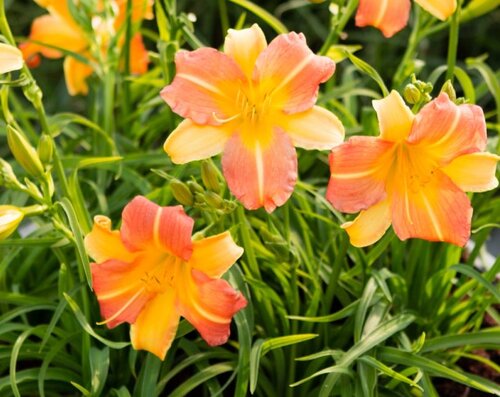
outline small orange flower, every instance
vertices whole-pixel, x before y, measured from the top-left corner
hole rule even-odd
[[[161,207],[138,195],[125,207],[122,214],[122,226],[120,231],[111,231],[111,220],[104,216],[95,216],[93,230],[84,238],[88,254],[97,261],[91,265],[93,284],[106,325],[111,328],[125,322],[131,323],[131,340],[134,348],[148,350],[163,360],[173,340],[181,316],[187,319],[200,333],[203,339],[211,346],[224,344],[229,337],[231,317],[238,311],[246,306],[246,301],[242,294],[236,291],[220,276],[227,271],[243,253],[243,249],[235,244],[229,232],[198,240],[191,241],[194,220],[185,214],[181,206]]]
[[[464,191],[479,192],[490,190],[498,185],[495,173],[499,156],[485,152],[487,139],[484,115],[480,106],[466,104],[457,106],[443,93],[424,107],[415,117],[398,93],[393,91],[386,98],[372,102],[379,118],[380,137],[355,137],[333,149],[330,157],[331,175],[326,198],[340,211],[351,213],[361,212],[356,219],[343,225],[349,235],[352,244],[359,247],[370,245],[380,239],[391,224],[399,238],[403,240],[416,237],[432,241],[446,241],[463,247],[469,239],[472,213],[470,201]]]
[[[355,19],[356,26],[360,27],[369,26],[373,26],[381,30],[385,37],[390,37],[404,28],[408,22],[411,5],[410,0],[360,0]],[[456,0],[415,0],[421,7],[440,20],[444,20],[455,12],[457,5]]]
[[[164,88],[160,95],[176,113],[186,118],[166,140],[164,148],[174,163],[184,163],[210,157],[223,152],[222,163],[224,174],[232,193],[249,209],[265,208],[269,212],[286,202],[292,193],[297,177],[297,158],[294,146],[310,149],[330,149],[343,140],[344,130],[340,121],[330,112],[314,105],[318,94],[319,84],[328,80],[335,70],[335,64],[329,58],[315,55],[307,46],[303,34],[292,33],[280,35],[268,45],[262,31],[256,24],[245,30],[230,30],[226,36],[223,53],[211,48],[177,52],[176,61],[177,73],[171,85]]]
[[[39,53],[48,58],[60,58],[65,55],[59,50],[72,52],[91,60],[90,48],[91,44],[87,35],[73,18],[68,7],[67,0],[34,0],[41,6],[48,10],[49,14],[37,18],[33,21],[29,38],[30,41],[20,46],[27,64],[31,67],[36,67],[40,62]],[[76,57],[66,56],[64,63],[65,76],[68,92],[72,95],[87,94],[88,90],[86,80],[93,72],[93,68],[89,64],[79,61]],[[110,41],[110,36],[121,29],[125,21],[127,0],[114,0],[113,3],[116,15],[112,26],[107,26],[106,22],[98,16],[93,17],[92,23],[96,39],[100,46],[103,54],[107,52],[107,46]],[[135,33],[130,44],[130,62],[131,72],[135,74],[141,74],[147,71],[148,58],[147,51],[143,43],[141,33]],[[132,21],[137,24],[145,18],[152,18],[152,8],[153,0],[132,0]],[[119,42],[123,43],[123,39]]]

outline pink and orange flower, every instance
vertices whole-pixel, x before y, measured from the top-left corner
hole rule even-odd
[[[185,214],[181,206],[161,207],[138,195],[123,209],[121,231],[111,230],[111,220],[103,215],[95,217],[93,229],[84,240],[89,255],[97,262],[91,264],[93,287],[98,299],[105,324],[110,328],[126,322],[131,324],[131,340],[134,348],[147,350],[163,360],[175,336],[180,317],[186,318],[200,333],[203,339],[211,346],[224,344],[229,337],[231,317],[248,304],[242,294],[234,290],[227,281],[220,278],[243,253],[243,249],[235,244],[229,232],[198,240],[191,239],[194,220]]]
[[[28,41],[20,46],[27,64],[31,67],[36,67],[40,62],[40,54],[48,58],[57,59],[65,56],[64,65],[65,77],[68,91],[71,95],[88,94],[88,86],[85,80],[95,71],[91,65],[95,60],[91,53],[92,43],[88,35],[74,19],[68,6],[67,0],[34,0],[40,6],[46,8],[49,14],[40,16],[33,21]],[[96,41],[103,56],[105,56],[112,36],[122,29],[125,21],[127,0],[112,0],[115,12],[115,16],[110,27],[107,21],[96,15],[92,20]],[[133,35],[130,45],[130,71],[134,74],[142,74],[146,72],[149,61],[147,51],[144,45],[141,34],[138,32]],[[144,18],[151,19],[153,0],[132,0],[132,22],[137,26]],[[89,63],[82,62],[75,57],[64,54],[61,50],[71,52],[88,59]],[[123,44],[124,36],[118,41],[120,48]],[[99,0],[98,5],[102,5]]]
[[[407,25],[409,17],[411,5],[410,0],[360,0],[359,6],[355,18],[355,22],[357,27],[373,26],[381,30],[384,36],[388,38],[392,36],[401,30]],[[437,18],[441,20],[445,20],[455,12],[457,5],[457,0],[414,0],[417,4]]]
[[[391,224],[399,239],[420,238],[432,241],[443,241],[464,247],[470,236],[472,208],[466,192],[481,192],[493,189],[498,185],[495,173],[499,156],[484,151],[486,147],[487,139],[484,114],[480,106],[465,104],[456,106],[444,92],[424,107],[415,117],[397,92],[393,91],[385,99],[373,101],[379,120],[380,137],[354,137],[332,150],[330,158],[331,176],[326,197],[338,210],[349,213],[361,212],[354,220],[343,225],[349,235],[352,244],[359,247],[370,245],[380,239]]]
[[[292,33],[279,35],[268,46],[262,30],[255,24],[251,28],[240,30],[229,30],[224,46],[224,53],[208,47],[189,52],[181,50],[176,56],[177,73],[172,83],[161,91],[161,95],[174,111],[186,119],[170,134],[163,147],[174,163],[183,163],[207,158],[223,152],[222,159],[223,172],[231,191],[247,209],[265,208],[269,213],[286,202],[292,193],[297,177],[297,157],[294,146],[310,149],[327,150],[342,142],[344,135],[343,125],[332,113],[315,105],[320,84],[331,78],[336,65],[329,58],[315,55],[308,47],[302,34]]]

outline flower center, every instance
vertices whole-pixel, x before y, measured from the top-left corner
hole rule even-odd
[[[395,156],[395,166],[393,169],[393,179],[396,181],[402,181],[405,189],[412,193],[417,193],[426,188],[427,185],[432,181],[435,172],[438,167],[436,161],[427,153],[422,149],[416,146],[405,143],[403,143],[397,146]]]
[[[143,274],[141,280],[145,285],[146,292],[157,293],[163,293],[167,288],[171,288],[174,286],[177,275],[182,268],[184,263],[179,257],[166,253],[161,253],[154,261],[154,265]]]

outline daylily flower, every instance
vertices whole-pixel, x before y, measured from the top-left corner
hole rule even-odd
[[[12,71],[21,69],[23,66],[23,57],[21,51],[17,48],[11,45],[0,43],[0,74],[7,73]]]
[[[222,53],[212,48],[178,52],[175,59],[177,72],[173,82],[162,90],[161,96],[175,112],[186,118],[166,140],[164,148],[174,163],[184,163],[210,157],[223,152],[222,162],[223,172],[232,193],[249,209],[265,208],[269,212],[286,202],[292,193],[297,177],[297,158],[294,145],[307,149],[330,149],[343,140],[344,130],[340,121],[330,112],[314,105],[318,94],[319,84],[328,80],[335,70],[335,64],[329,58],[315,55],[307,46],[303,34],[292,33],[279,35],[268,46],[263,32],[256,24],[250,28],[241,30],[229,30]]]
[[[6,239],[8,237],[15,231],[23,219],[25,214],[17,207],[10,205],[0,205],[0,240]]]
[[[48,10],[49,14],[37,18],[33,21],[29,38],[29,42],[21,44],[20,48],[28,65],[35,68],[40,62],[39,53],[48,58],[60,58],[66,55],[61,50],[71,52],[95,62],[90,50],[92,44],[90,38],[78,23],[74,20],[68,7],[67,0],[34,0],[41,6]],[[115,17],[110,26],[104,19],[97,15],[92,18],[92,27],[102,55],[106,55],[108,45],[113,35],[121,29],[125,21],[127,0],[116,0],[112,2],[115,9]],[[65,79],[70,95],[87,94],[88,88],[86,80],[93,72],[92,66],[79,60],[75,57],[69,55],[65,57],[64,63]],[[130,43],[130,71],[134,74],[141,74],[147,72],[148,56],[140,33],[134,33]],[[153,0],[132,0],[132,22],[137,25],[145,18],[152,18],[152,6]],[[120,47],[124,44],[124,35],[118,42]],[[98,1],[99,6],[103,5]]]
[[[409,17],[411,5],[410,0],[360,0],[359,6],[355,18],[355,22],[357,27],[373,26],[381,30],[384,36],[388,38],[403,29],[407,24]],[[415,0],[422,8],[430,13],[435,17],[441,20],[445,20],[455,12],[457,5],[457,0]]]
[[[92,231],[85,238],[86,249],[96,262],[91,265],[93,287],[98,299],[104,322],[110,329],[124,322],[131,323],[131,340],[134,348],[148,350],[163,360],[173,340],[181,316],[187,319],[200,333],[203,339],[211,346],[224,344],[229,337],[231,317],[247,304],[242,294],[236,291],[221,277],[243,253],[243,249],[235,244],[229,232],[198,240],[191,241],[194,220],[185,214],[181,206],[161,207],[138,195],[123,209],[121,231],[112,231],[110,219],[104,216],[95,217]]]
[[[470,236],[472,209],[469,199],[464,192],[482,192],[495,188],[498,184],[495,174],[498,156],[485,152],[487,140],[484,114],[480,106],[465,104],[456,106],[444,92],[424,107],[415,117],[397,92],[393,91],[386,98],[372,102],[379,118],[380,137],[354,137],[331,151],[330,162],[332,173],[327,192],[327,199],[340,211],[351,213],[361,212],[356,219],[341,226],[346,229],[353,245],[360,247],[369,245],[379,240],[392,223],[395,232],[401,240],[415,237],[433,241],[445,241],[464,247]]]

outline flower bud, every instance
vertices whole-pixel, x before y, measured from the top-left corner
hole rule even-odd
[[[0,158],[0,186],[4,186],[10,189],[16,189],[18,190],[22,188],[21,184],[18,180],[10,164],[6,161]]]
[[[421,93],[419,89],[413,84],[407,84],[405,88],[403,93],[405,99],[407,103],[411,104],[415,104],[419,102],[421,98]]]
[[[43,134],[40,139],[37,150],[39,157],[43,164],[51,164],[54,150],[54,144],[52,139],[49,135],[45,134]]]
[[[183,205],[187,206],[191,206],[193,203],[193,196],[188,186],[182,182],[174,178],[170,183],[171,190],[173,195],[177,201]]]
[[[192,180],[193,181],[188,181],[186,184],[189,188],[192,194],[200,193],[204,193],[204,191],[201,185],[200,185],[196,182]]]
[[[446,93],[451,101],[456,101],[456,92],[450,80],[447,80],[443,85],[440,91]]]
[[[212,191],[216,193],[220,193],[220,184],[218,178],[218,172],[212,162],[208,161],[203,161],[201,167],[201,177],[204,185],[207,189]]]
[[[31,175],[38,178],[42,177],[44,173],[43,167],[39,157],[36,151],[22,134],[9,124],[7,127],[7,140],[11,151],[18,163]]]
[[[0,72],[1,74],[20,69],[23,67],[23,56],[21,51],[16,47],[8,44],[0,43]]]
[[[213,192],[208,191],[204,193],[204,197],[206,202],[211,208],[216,209],[222,209],[224,205],[224,202],[222,198],[217,194]]]
[[[0,205],[0,240],[3,240],[12,234],[17,228],[20,223],[24,217],[24,213],[17,207],[9,205]]]

